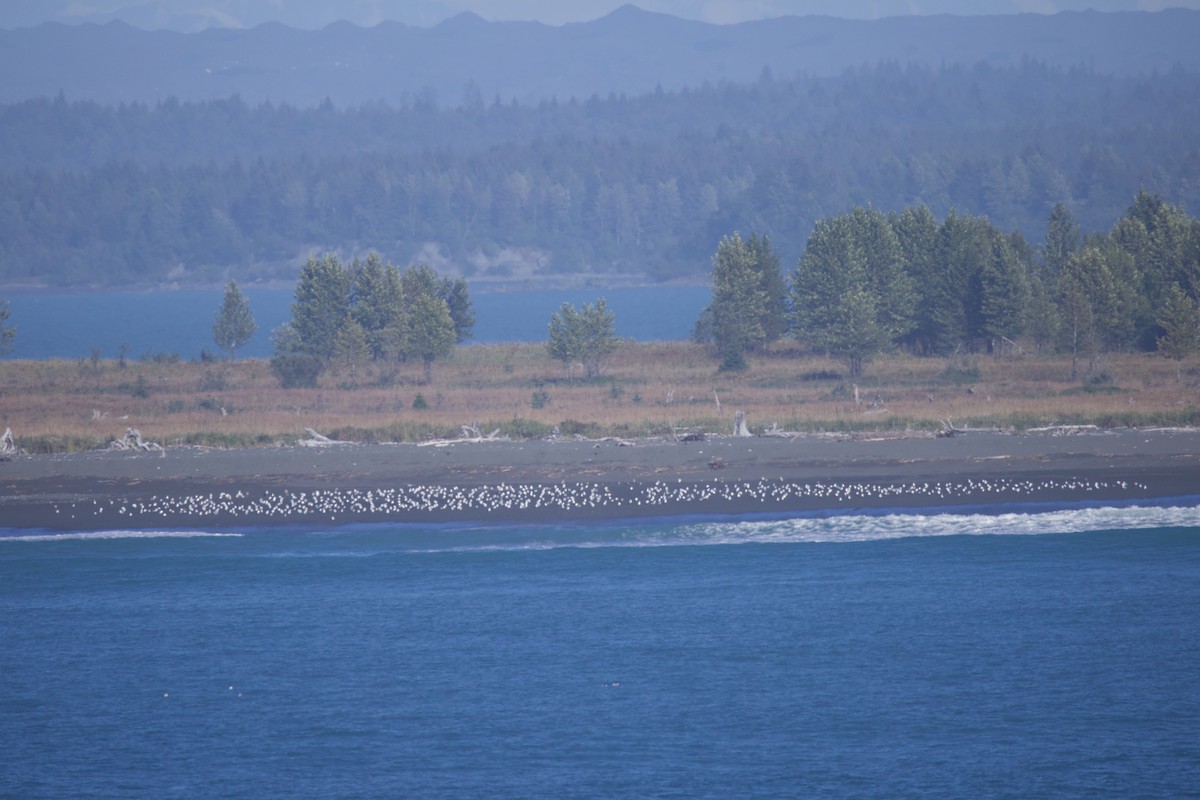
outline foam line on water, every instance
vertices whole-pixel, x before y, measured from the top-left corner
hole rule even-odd
[[[708,523],[684,527],[683,536],[720,541],[751,542],[821,542],[870,541],[901,538],[958,535],[1030,535],[1076,533],[1114,529],[1151,529],[1169,527],[1200,527],[1200,507],[1165,507],[1129,506],[1125,507],[1100,507],[1027,513],[963,514],[950,513],[929,515],[891,514],[872,516],[838,516],[770,521],[747,521],[731,523]]]
[[[143,530],[105,530],[99,531],[48,533],[29,534],[9,536],[0,536],[0,541],[16,541],[27,542],[81,540],[156,539],[165,538],[177,539],[200,538],[236,538],[244,535],[240,533],[225,533],[201,531],[165,531]]]
[[[563,548],[652,547],[788,543],[846,543],[908,538],[965,535],[1035,535],[1077,533],[1117,529],[1200,528],[1200,506],[1110,506],[1035,512],[987,514],[974,513],[847,515],[747,521],[715,521],[681,524],[564,531],[531,530],[526,536],[489,541],[481,537],[449,547],[432,546],[418,549],[425,551],[536,550]]]

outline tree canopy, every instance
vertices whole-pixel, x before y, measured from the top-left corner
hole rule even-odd
[[[234,280],[226,285],[222,304],[216,316],[213,331],[215,343],[232,357],[238,349],[248,343],[258,329],[247,299]]]
[[[1037,349],[1053,346],[1072,355],[1073,378],[1083,357],[1093,369],[1103,352],[1158,349],[1172,355],[1191,352],[1200,265],[1200,222],[1158,197],[1142,191],[1108,233],[1082,236],[1064,204],[1051,211],[1045,246],[1039,252],[1018,232],[1004,233],[986,218],[948,213],[941,224],[924,205],[885,215],[863,206],[817,222],[791,279],[791,333],[803,344],[845,362],[850,376],[860,375],[871,359],[896,346],[918,353],[1001,352],[1026,336]],[[724,369],[763,335],[759,315],[764,299],[748,244],[736,234],[724,237],[714,259],[713,302],[697,322],[697,329],[717,342],[721,323],[732,346],[717,349]],[[718,308],[731,309],[724,321],[715,313]]]
[[[0,155],[0,281],[115,284],[294,277],[297,248],[362,254],[373,250],[397,264],[444,259],[468,278],[537,272],[639,272],[656,279],[695,275],[722,236],[738,229],[766,235],[789,269],[799,260],[816,220],[866,203],[884,213],[925,205],[936,215],[984,216],[1001,231],[1019,230],[1040,243],[1056,203],[1069,210],[1050,269],[1057,273],[1077,227],[1101,231],[1123,213],[1136,186],[1151,192],[1132,217],[1128,237],[1176,225],[1164,203],[1200,209],[1200,160],[1195,157],[1195,131],[1200,128],[1200,75],[1180,70],[1144,78],[1126,78],[1028,63],[1008,68],[949,66],[939,69],[881,64],[832,78],[804,77],[622,97],[563,98],[537,106],[488,105],[481,109],[251,106],[235,99],[112,106],[47,99],[0,107],[6,144]],[[1154,307],[1165,301],[1167,286],[1159,286]],[[1172,245],[1164,241],[1160,257],[1173,257]]]
[[[561,361],[569,374],[572,363],[578,362],[582,364],[586,378],[593,378],[599,375],[605,359],[620,345],[615,335],[615,314],[608,309],[604,298],[600,298],[594,305],[584,303],[578,308],[566,302],[552,316],[548,326],[547,352],[554,358]]]
[[[352,383],[357,380],[357,369],[368,360],[385,361],[421,360],[425,383],[431,382],[433,362],[449,354],[460,337],[469,336],[475,320],[465,280],[444,278],[426,265],[416,265],[403,272],[373,253],[363,261],[355,260],[347,268],[335,254],[307,260],[296,287],[291,320],[275,337],[276,354],[273,364],[282,381],[289,383],[284,372],[298,372],[302,385],[315,383],[316,376],[309,376],[315,362],[318,371],[335,363],[349,369]],[[452,298],[459,316],[455,317],[447,297]]]
[[[9,301],[6,298],[0,301],[0,355],[7,354],[12,348],[15,337],[16,331],[15,327],[8,324],[10,313]]]

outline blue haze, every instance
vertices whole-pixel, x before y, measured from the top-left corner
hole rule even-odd
[[[10,302],[10,324],[18,328],[14,346],[7,358],[85,358],[97,346],[104,358],[116,358],[123,342],[128,345],[128,357],[135,359],[149,355],[174,353],[185,359],[196,359],[203,350],[218,351],[212,339],[213,322],[222,300],[222,290],[182,290],[154,292],[17,292],[6,295]],[[640,341],[684,339],[712,294],[706,286],[569,290],[549,290],[472,293],[477,319],[473,343],[545,341],[549,319],[563,302],[594,303],[602,296],[616,316],[617,335]],[[289,319],[292,289],[249,289],[244,290],[260,330],[238,356],[268,358],[271,354],[270,332]]]
[[[1185,798],[1200,792],[1200,520],[1195,509],[1125,510],[1037,516],[849,518],[771,522],[470,529],[379,526],[322,531],[259,530],[232,537],[175,538],[99,532],[74,539],[0,541],[0,798],[191,798],[858,797]]]

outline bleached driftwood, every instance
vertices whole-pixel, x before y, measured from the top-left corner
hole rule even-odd
[[[746,421],[746,416],[743,411],[739,410],[734,414],[734,435],[738,437],[749,437],[752,435],[748,428]]]
[[[165,452],[163,447],[157,443],[143,440],[140,430],[129,427],[123,437],[111,441],[108,446],[108,450],[154,452]]]
[[[317,432],[311,428],[305,428],[305,432],[310,438],[297,440],[297,445],[304,447],[321,447],[344,444],[351,444],[351,442],[333,440]]]
[[[950,419],[940,420],[944,430],[939,431],[936,435],[939,438],[947,438],[964,435],[968,433],[985,433],[989,434],[1004,433],[1010,433],[1013,431],[997,427],[972,427],[964,428],[956,427]]]
[[[431,446],[436,447],[445,447],[460,444],[467,444],[500,441],[510,441],[510,437],[501,435],[499,427],[486,436],[482,434],[477,424],[475,425],[461,425],[462,435],[456,439],[446,439],[432,440],[418,443],[419,447]]]
[[[777,422],[773,422],[769,428],[765,429],[761,435],[767,437],[786,438],[794,440],[802,435],[800,432],[783,430],[779,427]]]
[[[601,444],[606,443],[614,443],[622,447],[633,447],[637,444],[634,440],[624,439],[609,436],[596,439],[586,437],[581,434],[575,434],[575,441],[594,443],[597,447]]]
[[[948,418],[940,421],[943,427],[943,429],[936,434],[940,438],[951,438],[956,436],[963,435],[967,431],[955,427],[951,420]]]
[[[1100,430],[1098,426],[1094,425],[1058,425],[1027,429],[1027,433],[1039,433],[1048,434],[1056,436],[1073,435],[1098,432]]]
[[[24,451],[16,446],[11,429],[6,427],[3,435],[0,439],[0,455],[8,456],[9,455],[17,455],[24,454]]]

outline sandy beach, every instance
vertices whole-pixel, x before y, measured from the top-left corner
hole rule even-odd
[[[973,432],[949,438],[881,437],[710,437],[703,441],[490,441],[429,446],[405,444],[343,445],[232,450],[170,449],[161,453],[99,452],[60,456],[12,456],[0,462],[0,528],[18,530],[202,529],[385,521],[460,522],[546,522],[687,515],[720,516],[956,506],[998,506],[1021,503],[1127,502],[1200,495],[1200,430],[1125,430],[1058,435]]]

